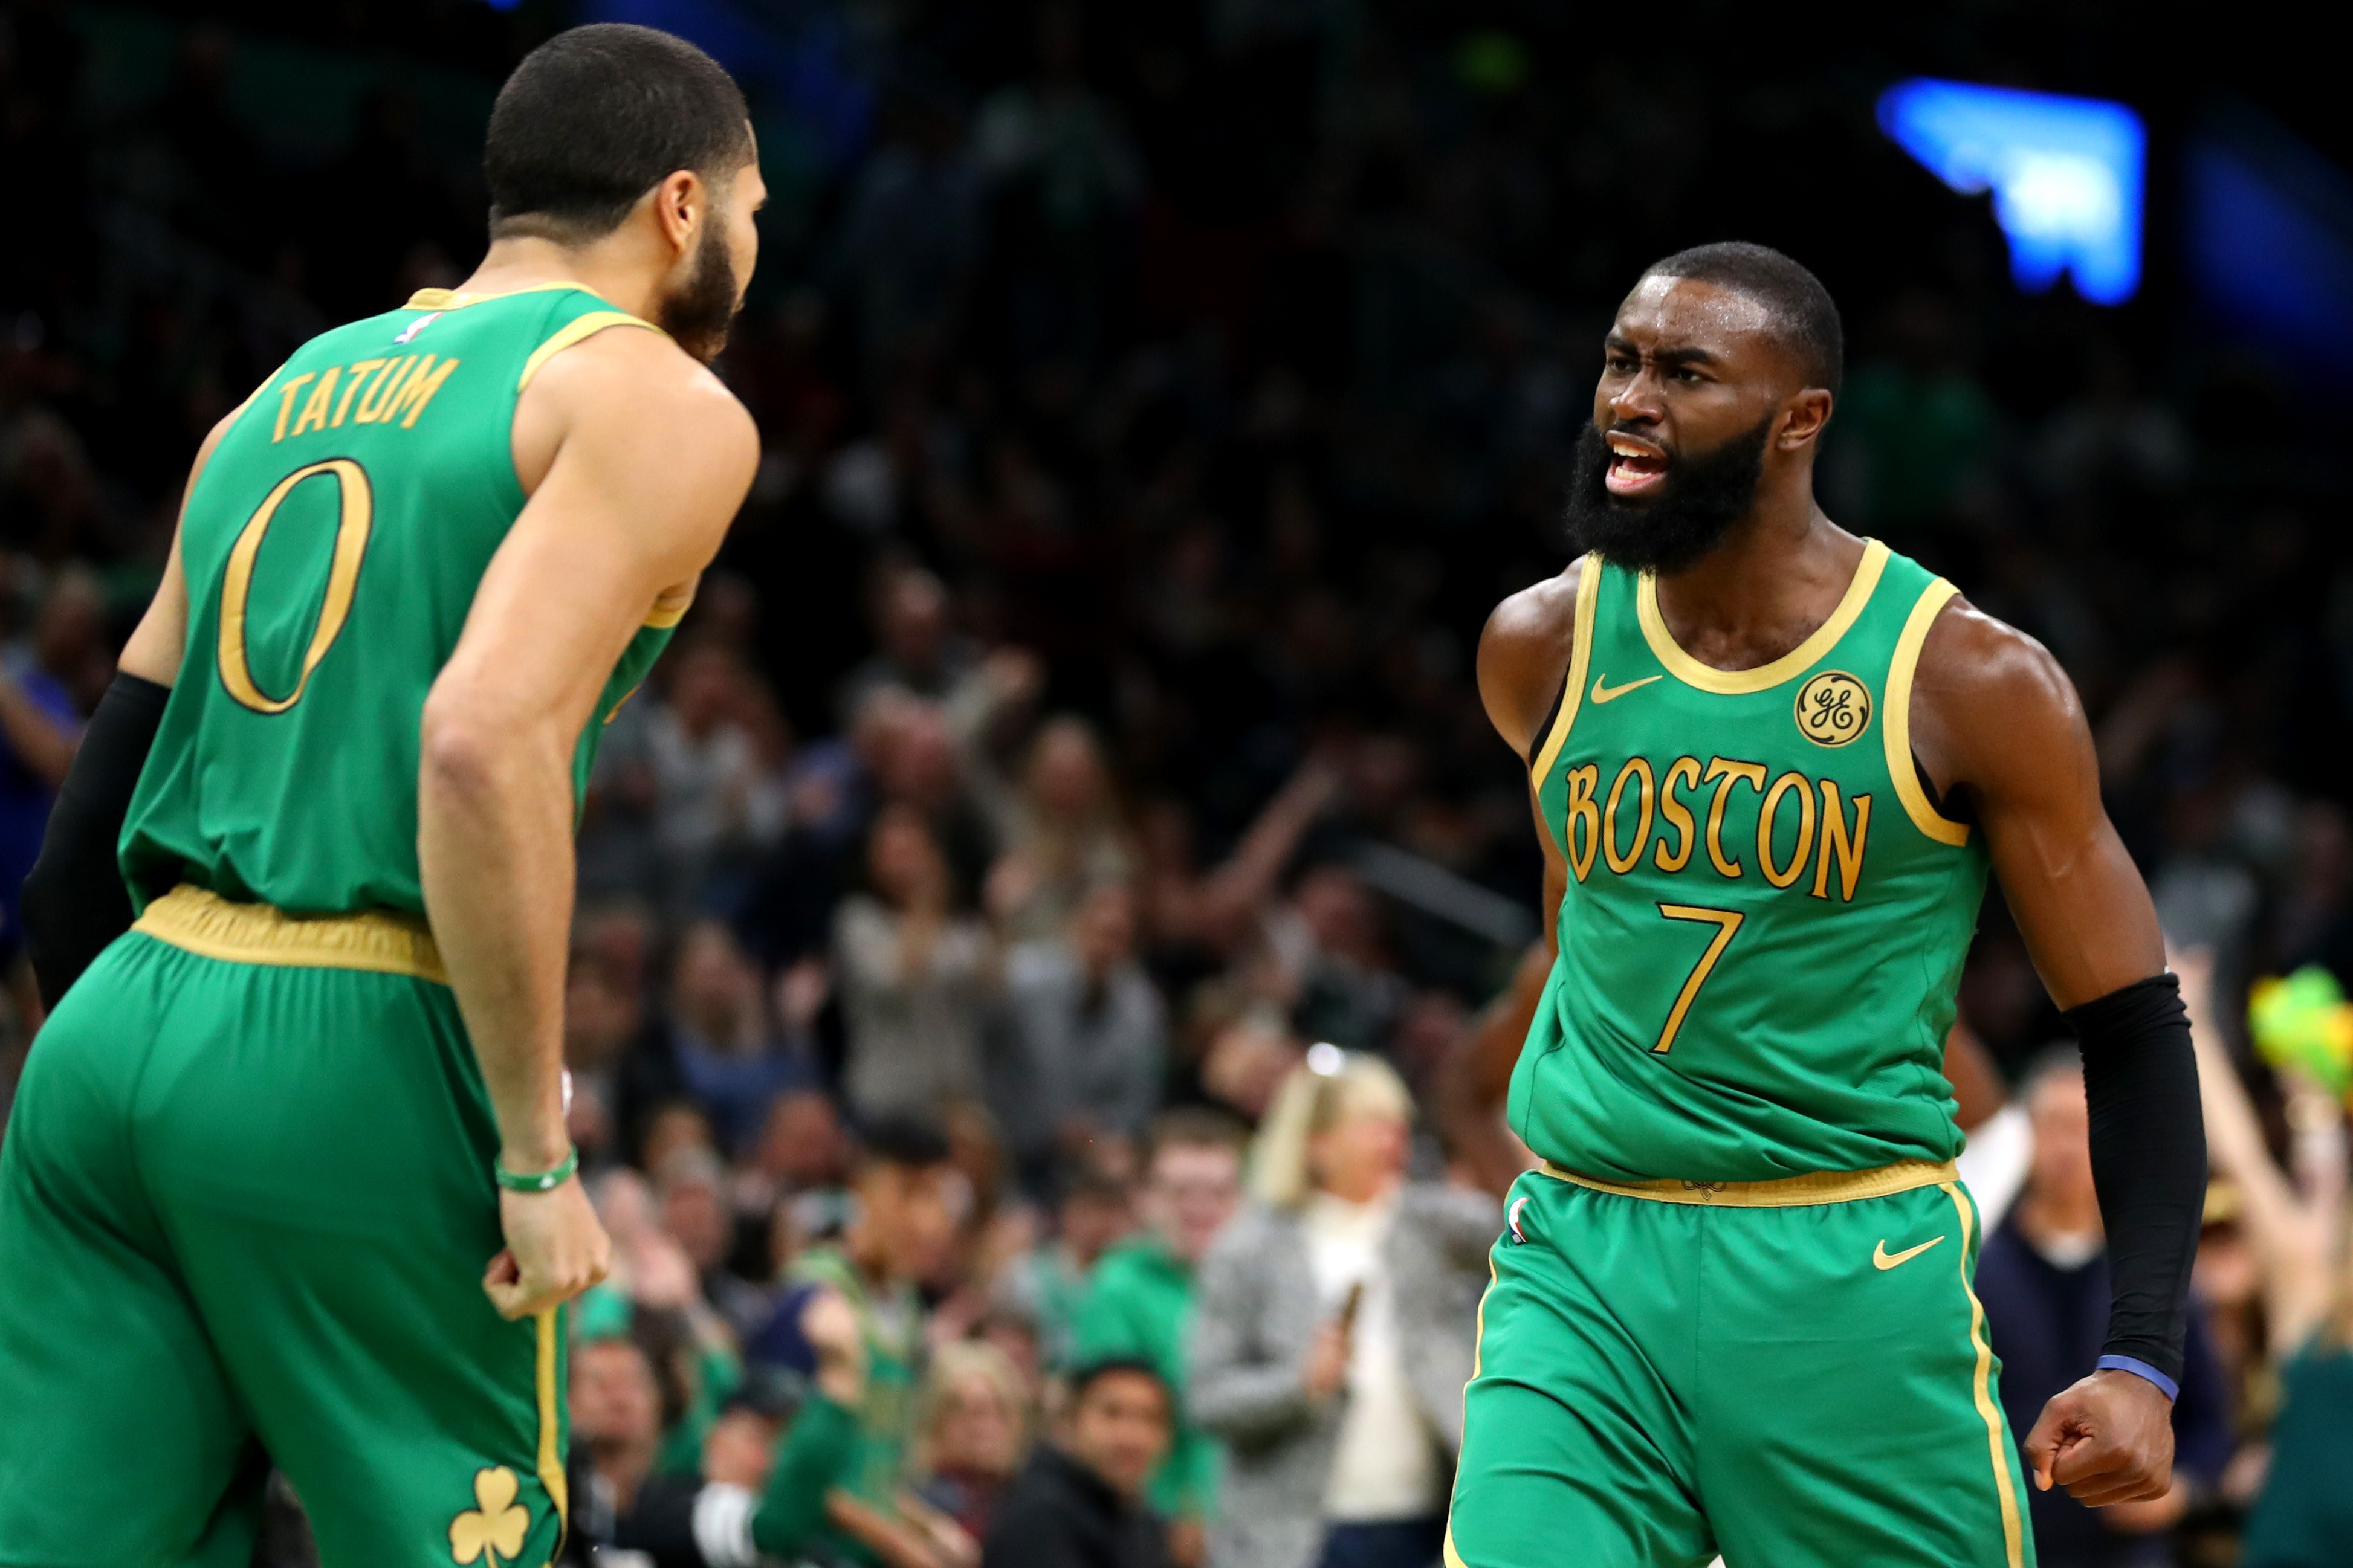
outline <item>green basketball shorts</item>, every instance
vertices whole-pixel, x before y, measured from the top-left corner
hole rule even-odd
[[[511,1323],[493,1311],[479,1283],[501,1240],[492,1166],[497,1136],[471,1048],[426,933],[383,915],[304,921],[184,889],[157,902],[64,996],[30,1052],[0,1161],[0,1563],[14,1568],[242,1568],[250,1559],[263,1480],[274,1462],[306,1506],[327,1568],[539,1568],[555,1553],[563,1528],[562,1334],[558,1313]]]
[[[1997,1365],[1970,1283],[1978,1242],[1976,1210],[1949,1166],[1919,1165],[1759,1184],[1604,1184],[1550,1171],[1523,1176],[1509,1199],[1509,1228],[1493,1249],[1445,1553],[1451,1568],[1697,1568],[1720,1552],[1731,1568],[2029,1568],[2033,1559],[2021,1467],[1996,1396]]]

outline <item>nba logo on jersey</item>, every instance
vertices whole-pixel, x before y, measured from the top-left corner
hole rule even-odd
[[[424,316],[402,331],[393,341],[396,346],[406,344],[443,312],[434,311]]]

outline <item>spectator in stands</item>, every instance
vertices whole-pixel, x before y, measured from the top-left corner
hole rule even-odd
[[[657,1474],[653,1463],[661,1440],[662,1403],[652,1359],[638,1340],[623,1336],[587,1339],[572,1352],[569,1394],[574,1443],[566,1472],[572,1513],[561,1563],[585,1568],[638,1552],[655,1568],[755,1568],[765,1558],[792,1556],[818,1539],[828,1493],[839,1482],[856,1447],[854,1415],[862,1394],[862,1354],[855,1317],[839,1297],[816,1300],[805,1317],[818,1368],[806,1397],[796,1403],[766,1385],[740,1394],[705,1444],[702,1474]]]
[[[1110,1247],[1127,1236],[1134,1222],[1134,1202],[1129,1181],[1096,1162],[1082,1160],[1063,1185],[1054,1230],[1011,1264],[998,1279],[994,1304],[1033,1326],[1044,1365],[1060,1370],[1073,1363],[1076,1328],[1095,1267]]]
[[[2215,1013],[2212,954],[2196,952],[2170,955],[2190,1016],[2211,1154],[2216,1172],[2237,1185],[2243,1229],[2262,1282],[2264,1336],[2277,1362],[2284,1397],[2272,1435],[2269,1476],[2246,1527],[2242,1562],[2245,1568],[2319,1568],[2342,1562],[2353,1531],[2353,1209],[2346,1196],[2347,1114],[2342,1100],[2306,1078],[2290,1073],[2291,1121],[2297,1125],[2308,1181],[2299,1184],[2273,1160],[2257,1111],[2230,1058]]]
[[[989,1101],[1013,1152],[1024,1188],[1035,1196],[1048,1192],[1059,1159],[1082,1155],[1095,1142],[1139,1137],[1160,1101],[1165,1072],[1166,1009],[1158,991],[1135,959],[1135,894],[1126,883],[1105,883],[1087,893],[1056,937],[1016,944],[1007,962],[1007,1047],[991,1069]]]
[[[1067,1413],[1050,1442],[1041,1445],[999,1507],[986,1543],[981,1568],[1163,1568],[1169,1561],[1166,1529],[1143,1499],[1147,1480],[1168,1449],[1173,1396],[1152,1363],[1140,1358],[1108,1358],[1082,1364],[1072,1375]]]
[[[795,1260],[786,1292],[772,1317],[746,1346],[751,1362],[813,1374],[818,1363],[818,1344],[811,1317],[829,1294],[846,1301],[854,1315],[863,1350],[865,1378],[856,1450],[827,1511],[832,1547],[872,1555],[895,1568],[951,1568],[969,1541],[906,1493],[916,1390],[923,1377],[924,1319],[915,1282],[932,1277],[955,1235],[964,1200],[945,1135],[929,1122],[900,1120],[872,1123],[864,1131],[853,1184],[851,1215],[837,1245],[812,1247]]]
[[[949,868],[923,816],[906,806],[891,805],[879,814],[869,839],[868,866],[871,890],[844,900],[835,924],[835,963],[846,1030],[845,1088],[852,1109],[862,1117],[913,1113],[935,1115],[949,1102],[978,1097],[982,1088],[982,1037],[995,994],[997,958],[992,938],[982,921],[953,911]]]
[[[2098,1198],[2093,1181],[2087,1112],[2081,1064],[2072,1047],[2061,1047],[2030,1074],[2021,1095],[2034,1131],[2028,1180],[2004,1224],[1984,1239],[1975,1279],[1995,1352],[2002,1363],[2000,1396],[2013,1433],[2021,1444],[2050,1399],[2089,1372],[2107,1334],[2110,1298]],[[2222,1378],[2194,1300],[2175,1414],[2174,1489],[2162,1499],[2090,1509],[2058,1488],[2028,1493],[2039,1558],[2047,1568],[2152,1568],[2172,1563],[2171,1534],[2198,1489],[2213,1488],[2230,1457],[2231,1438]]]
[[[722,1148],[733,1154],[748,1151],[776,1098],[789,1089],[814,1086],[818,1073],[808,1053],[770,1028],[760,973],[725,924],[706,919],[687,927],[673,963],[670,994],[670,1050],[683,1089],[709,1114]]]
[[[1430,1568],[1438,1562],[1475,1338],[1475,1311],[1502,1214],[1487,1194],[1406,1180],[1413,1102],[1398,1075],[1381,1059],[1320,1043],[1282,1087],[1260,1130],[1251,1162],[1253,1199],[1210,1248],[1201,1266],[1189,1387],[1191,1414],[1226,1444],[1230,1459],[1211,1537],[1210,1561],[1224,1568]]]
[[[1026,1459],[1029,1444],[1032,1401],[1021,1373],[1006,1352],[983,1341],[957,1341],[940,1346],[932,1358],[917,1420],[917,1453],[913,1469],[922,1479],[918,1494],[977,1540],[985,1539],[997,1505]]]
[[[1232,1215],[1240,1196],[1241,1130],[1224,1114],[1199,1108],[1176,1108],[1156,1118],[1147,1137],[1141,1210],[1146,1230],[1103,1257],[1079,1314],[1073,1354],[1082,1363],[1109,1357],[1140,1358],[1156,1369],[1172,1402],[1172,1437],[1166,1458],[1151,1477],[1150,1501],[1171,1521],[1171,1554],[1188,1568],[1202,1562],[1208,1521],[1214,1515],[1219,1456],[1216,1442],[1189,1417],[1185,1392],[1198,1269],[1205,1254]]]
[[[1030,747],[1017,797],[998,804],[999,837],[1009,847],[990,872],[987,892],[991,912],[1015,940],[1050,938],[1060,933],[1092,889],[1132,877],[1137,862],[1118,814],[1101,743],[1085,721],[1066,715],[1048,721]]]

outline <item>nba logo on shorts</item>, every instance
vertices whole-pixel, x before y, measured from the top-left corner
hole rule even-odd
[[[1524,1245],[1527,1239],[1522,1228],[1520,1221],[1521,1212],[1529,1200],[1528,1195],[1522,1195],[1514,1201],[1507,1214],[1507,1226],[1514,1245]]]

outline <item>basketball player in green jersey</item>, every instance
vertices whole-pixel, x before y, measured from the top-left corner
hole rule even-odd
[[[2193,1058],[2148,895],[2102,810],[2094,751],[2076,694],[2047,653],[1914,563],[1838,528],[1813,501],[1811,467],[1841,381],[1838,313],[1810,272],[1763,247],[1723,244],[1678,254],[1646,272],[1617,313],[1575,478],[1569,521],[1581,559],[1498,607],[1482,641],[1479,683],[1493,722],[1529,764],[1556,950],[1527,1011],[1506,1102],[1510,1126],[1543,1163],[1514,1187],[1485,1300],[1445,1556],[1453,1568],[1695,1568],[1719,1552],[1732,1568],[1836,1563],[2020,1568],[2032,1561],[2023,1472],[2095,1505],[2162,1495],[2170,1480],[2170,1413],[2205,1173]],[[1970,1289],[1980,1225],[1951,1162],[1961,1147],[1939,1062],[1988,871],[1997,877],[2044,981],[2082,1040],[2115,1301],[2105,1353],[2047,1408],[2020,1458],[2002,1420],[1985,1321]]]
[[[125,880],[138,917],[66,990],[29,1057],[0,1165],[0,1556],[12,1568],[145,1568],[248,1562],[261,1478],[273,1460],[302,1498],[327,1565],[543,1565],[564,1533],[561,1304],[604,1274],[608,1246],[575,1175],[560,1089],[561,1007],[574,886],[573,820],[596,735],[665,640],[747,489],[758,449],[751,419],[711,372],[757,250],[752,215],[764,195],[742,97],[724,71],[690,45],[645,28],[596,26],[558,36],[522,63],[496,101],[485,147],[493,243],[470,279],[307,343],[203,444],[166,574],[52,822],[29,921],[46,984],[65,980]]]

